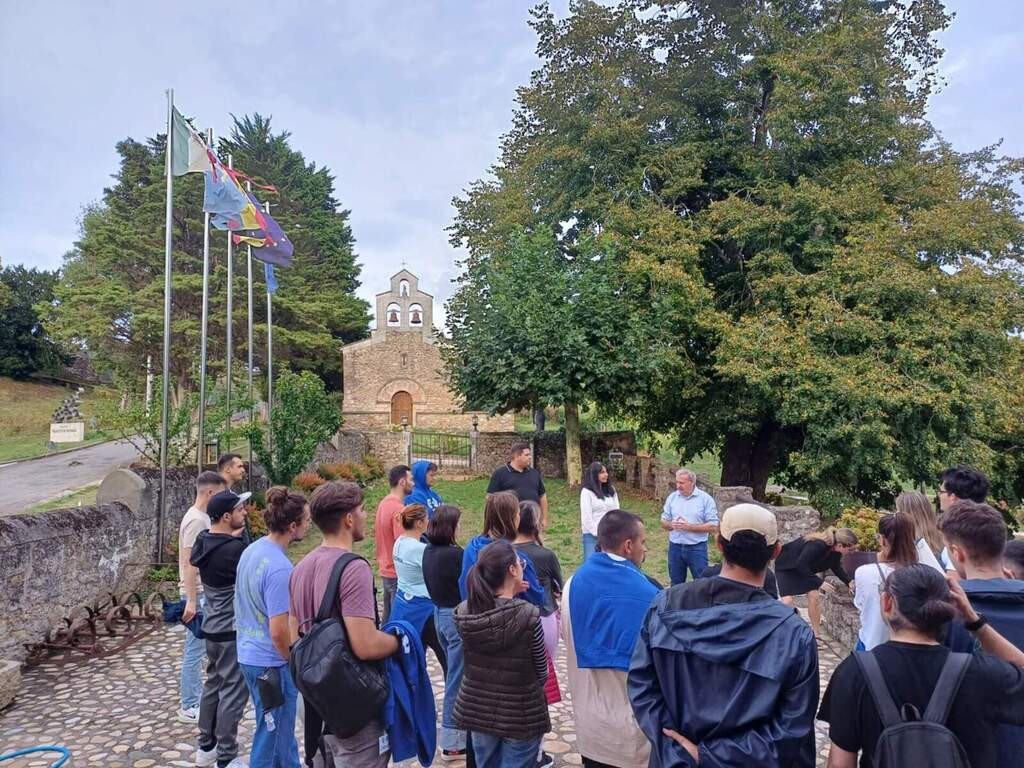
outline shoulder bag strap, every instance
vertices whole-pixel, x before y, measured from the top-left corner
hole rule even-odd
[[[971,655],[966,653],[955,653],[951,652],[948,656],[936,683],[923,716],[923,720],[940,724],[944,724],[971,660]]]
[[[350,552],[338,558],[332,569],[325,593],[313,623],[318,623],[325,620],[331,616],[334,605],[337,601],[340,587],[340,579],[345,568],[355,560],[364,558]]]
[[[883,674],[873,653],[869,651],[854,652],[854,657],[864,675],[870,693],[882,722],[883,729],[899,723],[902,719],[886,683]]]

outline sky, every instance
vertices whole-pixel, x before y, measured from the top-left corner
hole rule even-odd
[[[461,253],[450,245],[445,230],[454,216],[451,199],[480,177],[497,158],[499,138],[510,126],[516,88],[527,83],[536,64],[534,31],[528,25],[531,0],[348,0],[248,1],[246,19],[231,22],[240,5],[221,2],[148,3],[102,0],[0,0],[0,256],[0,263],[55,269],[76,238],[83,206],[99,201],[118,165],[115,144],[126,136],[142,139],[166,130],[166,88],[174,87],[176,104],[200,129],[228,130],[231,114],[271,114],[275,130],[290,130],[292,147],[336,175],[336,198],[348,209],[362,271],[360,295],[368,300],[388,287],[388,278],[404,265],[420,277],[420,288],[435,295],[435,324],[443,325],[443,302],[451,295]],[[946,5],[958,15],[939,41],[947,51],[940,68],[946,84],[931,100],[929,115],[941,134],[961,151],[1003,141],[1004,153],[1024,157],[1024,46],[1024,4],[1017,0],[957,0]],[[567,0],[551,3],[559,17],[566,14]]]

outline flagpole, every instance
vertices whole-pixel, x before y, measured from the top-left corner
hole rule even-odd
[[[269,283],[267,285],[267,366],[268,370],[267,387],[267,414],[268,436],[268,452],[272,457],[273,445],[273,435],[271,425],[271,420],[273,397],[273,377],[272,354],[272,294]],[[264,202],[264,210],[269,214],[269,204]]]
[[[173,89],[167,89],[167,105],[168,103],[165,170],[166,182],[165,251],[163,352],[162,404],[160,454],[160,488],[157,521],[157,544],[156,563],[163,563],[163,539],[166,508],[166,476],[169,403],[170,342],[171,332],[172,262],[173,237],[172,232],[173,200]]]
[[[251,245],[247,245],[247,376],[250,429],[253,425],[254,421],[253,394],[253,308],[253,262]],[[249,452],[250,470],[247,474],[249,491],[252,487],[252,440],[250,432],[249,443]],[[246,181],[247,190],[251,192],[251,182]]]
[[[202,473],[204,463],[203,458],[205,439],[206,376],[207,368],[208,305],[209,301],[209,290],[210,212],[204,212],[203,266],[201,325],[201,345],[199,383],[199,396],[197,452],[197,474]],[[212,127],[207,134],[207,141],[209,148],[213,147],[214,136]]]
[[[226,448],[230,449],[230,432],[232,420],[231,403],[233,346],[233,247],[232,232],[228,230],[227,237],[227,315],[226,374],[226,400],[227,420],[225,438]],[[233,169],[233,156],[228,153],[228,168]]]

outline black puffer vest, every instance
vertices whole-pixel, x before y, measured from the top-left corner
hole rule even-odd
[[[517,740],[534,738],[550,730],[550,722],[543,684],[537,677],[532,655],[534,628],[539,619],[539,608],[520,599],[500,600],[493,610],[473,615],[467,614],[467,602],[460,603],[454,611],[455,625],[461,637],[464,660],[464,672],[454,709],[454,720],[460,728]]]

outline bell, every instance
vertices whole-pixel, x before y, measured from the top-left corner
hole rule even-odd
[[[397,324],[399,321],[398,311],[394,310],[390,310],[388,317],[388,322]]]
[[[411,322],[414,324],[421,324],[421,313],[417,310],[413,310],[411,318]]]

